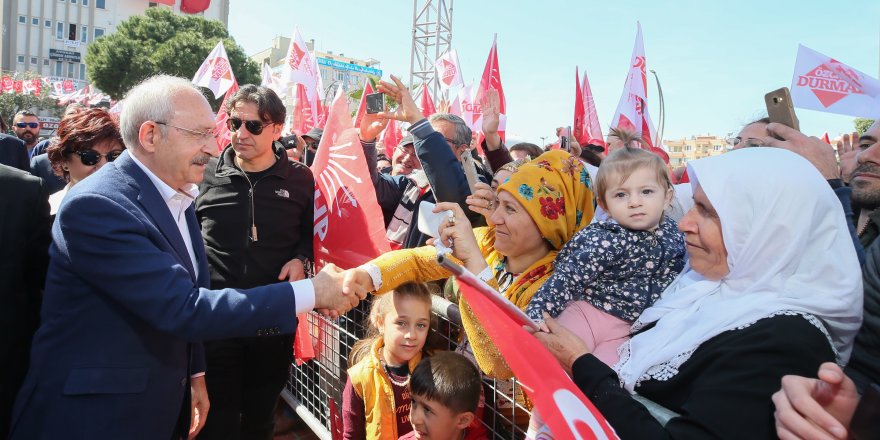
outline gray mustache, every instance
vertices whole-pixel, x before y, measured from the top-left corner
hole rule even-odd
[[[201,154],[192,160],[192,164],[202,165],[206,165],[209,161],[211,158],[211,156],[207,154]]]

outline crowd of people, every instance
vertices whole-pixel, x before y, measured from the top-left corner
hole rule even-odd
[[[732,141],[732,151],[672,170],[657,153],[643,148],[639,133],[615,128],[604,145],[577,145],[562,149],[525,143],[507,146],[499,133],[498,95],[491,90],[484,99],[481,134],[474,133],[460,117],[443,112],[424,117],[407,88],[395,77],[377,87],[399,104],[394,110],[364,115],[357,130],[392,250],[356,268],[328,265],[313,273],[315,179],[311,170],[323,132],[282,133],[287,110],[272,89],[243,85],[225,104],[232,143],[217,153],[213,111],[201,91],[185,79],[160,74],[132,88],[118,117],[98,108],[70,106],[54,136],[40,142],[38,117],[26,110],[13,116],[13,135],[0,134],[0,204],[5,212],[0,232],[4,370],[0,407],[0,432],[12,439],[133,438],[271,439],[276,405],[291,366],[298,314],[315,311],[335,319],[363,301],[370,302],[367,332],[347,358],[342,415],[345,439],[486,439],[482,378],[508,379],[516,375],[466,300],[436,257],[440,249],[496,290],[539,325],[531,330],[623,439],[678,438],[877,438],[880,399],[880,216],[880,121],[862,134],[845,135],[836,148],[765,118],[746,125]],[[461,308],[463,334],[454,351],[436,351],[427,343],[433,324],[431,298],[442,291]],[[446,213],[434,238],[417,226],[423,201],[434,204],[433,214]],[[379,145],[378,137],[392,119],[408,124],[408,135],[396,146]],[[526,420],[514,420],[532,438],[554,438],[537,410]],[[666,423],[656,420],[633,395],[638,394],[675,413]],[[521,389],[510,390],[511,400],[532,409]]]

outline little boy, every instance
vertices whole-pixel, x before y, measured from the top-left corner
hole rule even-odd
[[[439,352],[429,357],[423,358],[412,372],[409,383],[412,403],[410,410],[410,421],[415,429],[399,439],[440,440],[486,440],[485,428],[476,416],[480,402],[482,385],[479,372],[472,362],[460,354],[452,352]]]

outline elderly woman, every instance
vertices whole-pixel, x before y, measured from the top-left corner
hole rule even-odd
[[[689,252],[689,266],[650,309],[645,310],[633,327],[635,336],[621,348],[621,360],[611,369],[586,351],[580,340],[549,318],[546,329],[535,334],[549,348],[623,439],[680,438],[775,438],[771,397],[785,374],[811,375],[824,361],[846,362],[861,319],[861,279],[856,258],[839,201],[817,171],[805,159],[782,149],[754,148],[689,163],[695,205],[680,222]],[[629,395],[634,391],[680,414],[663,426]]]
[[[589,175],[577,158],[565,151],[551,151],[522,165],[498,185],[497,200],[469,198],[469,205],[477,212],[490,212],[491,226],[472,229],[463,211],[455,203],[439,203],[436,210],[453,210],[454,216],[443,229],[442,240],[453,247],[453,256],[458,259],[470,270],[501,292],[520,309],[525,309],[533,295],[553,271],[552,263],[558,251],[579,230],[589,223],[593,213],[593,196]],[[347,275],[352,281],[383,294],[406,282],[439,280],[451,275],[436,262],[436,250],[432,245],[419,248],[394,251],[377,258]],[[510,378],[510,371],[466,304],[462,303],[462,321],[476,360],[483,371],[493,377]]]
[[[69,189],[81,180],[86,178],[106,164],[116,159],[125,150],[117,122],[106,110],[96,108],[83,110],[65,117],[60,123],[57,134],[46,153],[55,173],[69,183],[63,189],[51,195],[49,199],[52,216],[56,213],[64,197]]]

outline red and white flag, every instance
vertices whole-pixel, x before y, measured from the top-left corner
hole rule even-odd
[[[213,93],[215,99],[219,98],[225,94],[233,84],[235,80],[229,60],[222,41],[220,40],[204,61],[196,73],[191,82],[198,86],[209,88]]]
[[[435,65],[438,81],[442,91],[446,91],[453,87],[464,85],[457,53],[453,48],[436,60]]]
[[[268,88],[274,91],[278,97],[284,99],[287,95],[287,88],[282,86],[279,81],[272,73],[270,68],[268,64],[264,62],[262,67],[261,82],[261,86]]]
[[[607,147],[598,118],[593,96],[588,79],[587,72],[585,69],[582,85],[582,95],[585,108],[585,116],[586,118],[584,123],[586,144],[579,140],[582,146],[587,144],[600,145],[607,148]]]
[[[363,88],[358,108],[355,115],[353,123],[354,127],[358,128],[363,118],[366,113],[366,96],[374,93],[371,83],[369,79],[365,79],[365,84]]]
[[[430,94],[429,90],[426,83],[423,83],[422,86],[420,102],[420,106],[422,113],[426,118],[437,112],[433,99]]]
[[[315,116],[311,104],[308,99],[306,92],[305,86],[301,84],[297,84],[292,115],[291,130],[300,135],[305,134],[315,126]]]
[[[0,83],[1,86],[2,84],[2,92],[5,93],[13,93],[14,91],[14,86],[13,79],[9,76],[3,76],[2,79],[2,83]]]
[[[384,221],[357,132],[353,126],[346,97],[340,87],[329,109],[329,117],[311,169],[316,181],[314,208],[314,253],[316,265],[320,268],[328,262],[345,269],[358,266],[390,250],[385,234]]]
[[[329,108],[323,106],[322,100],[317,99],[316,102],[317,114],[316,127],[324,129],[328,119]]]
[[[398,120],[390,119],[386,127],[382,132],[379,137],[384,147],[386,155],[389,159],[393,156],[394,149],[397,147],[404,137]]]
[[[453,104],[458,103],[459,110],[459,114],[464,120],[466,124],[472,131],[476,132],[481,131],[482,121],[482,113],[479,104],[475,102],[473,84],[469,84],[461,88],[458,93],[456,99]]]
[[[602,415],[566,374],[556,359],[535,337],[531,335],[500,306],[491,300],[483,293],[459,280],[458,284],[462,295],[467,301],[480,322],[493,324],[484,327],[490,338],[495,344],[541,415],[551,432],[554,439],[618,439],[617,435]]]
[[[504,141],[505,136],[506,102],[501,81],[500,69],[497,52],[497,35],[493,38],[493,42],[474,100],[477,103],[481,103],[485,95],[489,89],[493,89],[497,91],[499,96],[499,102],[500,122],[498,130],[500,136]],[[474,110],[479,110],[479,114],[481,120],[482,111],[478,108]],[[482,120],[477,131],[481,132]]]
[[[239,87],[236,80],[233,80],[233,84],[228,90],[215,117],[215,129],[218,151],[222,151],[225,147],[231,143],[231,133],[228,128],[227,124],[228,116],[226,110],[229,99],[238,91]]]
[[[580,145],[585,145],[586,135],[586,128],[585,124],[586,116],[586,109],[583,98],[583,92],[582,85],[579,78],[579,69],[576,67],[575,95],[574,122],[572,127],[573,135]]]
[[[73,80],[66,79],[68,80],[63,80],[62,85],[62,89],[64,93],[71,93],[76,91],[75,87],[72,81]]]
[[[13,80],[13,88],[14,92],[19,94],[23,93],[23,80]]]
[[[41,95],[42,91],[43,81],[39,78],[35,78],[31,80],[31,90],[33,94],[37,96]]]
[[[659,155],[667,164],[669,160],[667,153],[654,145],[656,132],[648,112],[647,99],[647,88],[646,61],[641,26],[637,22],[637,34],[631,61],[630,68],[617,109],[611,123],[611,127],[630,130],[640,133],[642,140],[642,145],[647,149]]]
[[[301,35],[297,27],[296,27],[288,49],[281,77],[281,83],[290,86],[297,84],[302,84],[305,88],[306,94],[308,98],[313,104],[317,104],[316,97],[323,99],[323,89],[319,86],[320,82],[320,76],[316,60],[309,52],[308,48]],[[312,110],[317,112],[316,108],[313,106]]]
[[[864,73],[827,56],[801,45],[799,47],[791,87],[792,102],[796,107],[859,117],[880,118],[880,81]]]

